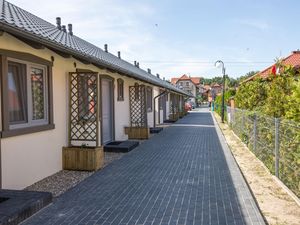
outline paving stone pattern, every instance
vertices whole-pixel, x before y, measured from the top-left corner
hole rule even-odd
[[[182,126],[172,126],[165,129],[120,159],[114,162],[85,180],[58,198],[54,203],[23,223],[25,224],[126,224],[186,224],[205,225],[226,224],[230,225],[257,224],[264,224],[263,219],[235,162],[219,132],[218,128],[214,126],[214,121],[211,114],[207,113],[191,113],[186,117],[176,123]]]

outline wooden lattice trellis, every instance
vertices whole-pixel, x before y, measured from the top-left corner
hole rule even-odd
[[[130,108],[130,117],[131,127],[147,127],[147,117],[146,98],[146,87],[143,85],[136,85],[134,86],[130,86],[129,88]]]
[[[98,106],[99,102],[98,98],[99,94],[98,87],[98,74],[90,72],[70,73],[69,80],[69,134],[69,146],[74,145],[78,145],[87,144],[91,146],[99,146],[99,113]]]
[[[172,93],[170,95],[170,113],[174,114],[179,112],[179,95]]]

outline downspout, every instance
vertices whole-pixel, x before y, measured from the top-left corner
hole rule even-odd
[[[154,114],[153,112],[154,116],[153,114],[154,118],[154,129],[156,126],[156,106],[155,101],[156,99],[161,97],[167,93],[168,93],[166,89],[165,91],[164,91],[158,95],[154,97]],[[160,113],[160,111],[157,112]]]

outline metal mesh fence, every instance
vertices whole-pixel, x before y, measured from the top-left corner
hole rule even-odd
[[[269,169],[271,173],[278,177],[283,183],[299,197],[300,195],[300,124],[293,121],[270,117],[261,114],[257,112],[253,112],[234,108],[227,107],[227,120],[234,132],[265,165]]]

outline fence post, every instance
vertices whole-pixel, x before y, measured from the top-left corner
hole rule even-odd
[[[257,139],[256,141],[257,135],[257,116],[258,115],[254,114],[254,118],[253,131],[253,150],[255,153],[256,149],[256,145]]]
[[[279,128],[280,120],[279,118],[275,118],[275,176],[279,178],[279,156],[280,158],[279,153]]]
[[[245,120],[244,115],[244,111],[242,108],[242,124],[241,129],[242,127],[241,131],[243,132],[244,130],[244,126]]]

